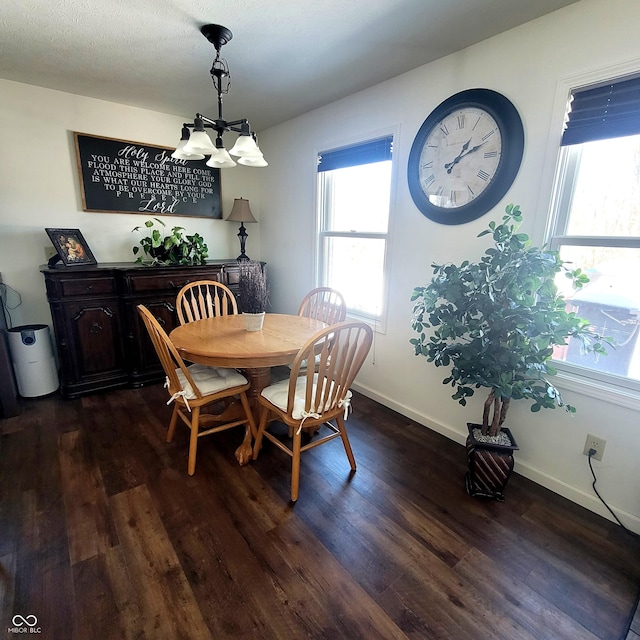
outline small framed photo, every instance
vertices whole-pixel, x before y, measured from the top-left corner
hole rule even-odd
[[[88,265],[95,265],[97,262],[83,236],[79,229],[71,229],[45,228],[47,233],[58,254],[49,260],[48,265],[51,267],[61,260],[65,266]]]

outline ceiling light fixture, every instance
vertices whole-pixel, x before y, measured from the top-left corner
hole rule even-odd
[[[238,157],[238,163],[247,166],[262,167],[268,166],[257,144],[256,134],[251,129],[247,119],[226,121],[223,116],[223,95],[228,93],[231,83],[231,78],[227,61],[220,57],[220,49],[232,39],[232,32],[224,26],[212,24],[202,26],[201,32],[216,48],[216,55],[210,72],[217,95],[218,109],[218,119],[211,119],[197,112],[193,123],[184,123],[180,141],[172,156],[177,159],[192,160],[200,160],[209,155],[206,165],[215,168],[235,167],[237,162],[232,159],[232,155]],[[228,130],[239,134],[234,145],[228,152],[224,145],[223,136]],[[215,143],[214,143],[206,130],[215,131]]]

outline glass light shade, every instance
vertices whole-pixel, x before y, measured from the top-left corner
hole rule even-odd
[[[188,140],[180,140],[180,141],[175,151],[170,156],[176,159],[191,160],[199,160],[204,159],[205,155],[197,153],[195,154],[186,153],[184,150],[185,145],[187,144]]]
[[[189,139],[184,146],[182,150],[184,153],[193,154],[203,154],[207,155],[215,153],[216,149],[211,139],[205,131],[196,131],[198,130],[192,132]]]
[[[249,135],[239,135],[232,149],[228,150],[230,154],[242,157],[261,157],[262,155],[253,138]]]
[[[265,167],[269,165],[264,158],[265,157],[240,157],[237,163],[245,166],[256,167]]]
[[[225,148],[218,148],[211,156],[205,165],[215,168],[228,168],[236,166],[236,162],[231,158],[229,154]]]

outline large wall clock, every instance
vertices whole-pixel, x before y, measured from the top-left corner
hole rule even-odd
[[[515,179],[519,169],[524,149],[524,132],[521,119],[515,107],[505,96],[492,90],[477,88],[463,91],[450,97],[434,109],[421,126],[413,142],[408,161],[408,184],[414,203],[426,217],[443,224],[460,224],[476,219],[494,207],[505,194]]]

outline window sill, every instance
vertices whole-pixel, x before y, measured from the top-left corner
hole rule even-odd
[[[386,323],[384,319],[379,318],[375,318],[369,315],[363,314],[353,310],[348,310],[346,319],[349,320],[361,321],[369,325],[375,333],[382,334],[386,334]]]
[[[552,378],[552,382],[556,383],[561,389],[578,393],[618,406],[640,412],[640,392],[614,383],[585,376],[574,371],[562,368],[558,363],[554,363],[558,370],[558,374]]]

